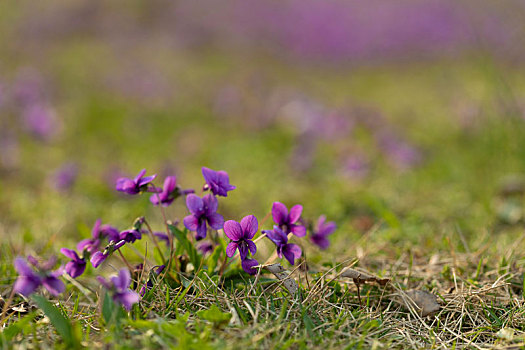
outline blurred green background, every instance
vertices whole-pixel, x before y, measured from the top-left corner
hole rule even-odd
[[[201,166],[228,171],[236,190],[220,202],[219,211],[229,220],[253,213],[261,220],[269,211],[273,201],[304,205],[308,219],[324,214],[338,223],[333,245],[323,259],[338,259],[369,254],[399,256],[404,249],[449,251],[450,240],[461,250],[472,250],[497,241],[490,249],[507,248],[522,232],[525,159],[525,119],[524,30],[525,6],[520,1],[435,1],[365,2],[296,0],[284,1],[162,1],[7,1],[0,3],[0,202],[0,235],[5,253],[57,251],[55,243],[72,244],[87,235],[96,218],[125,229],[135,217],[146,214],[161,230],[161,214],[145,197],[129,199],[113,190],[117,176],[134,176],[142,167],[161,176],[175,174],[181,187],[202,187]],[[167,211],[173,220],[187,214],[181,200]],[[322,257],[311,247],[311,257]]]

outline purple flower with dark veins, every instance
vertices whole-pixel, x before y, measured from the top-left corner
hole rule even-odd
[[[206,167],[202,167],[202,173],[206,183],[205,189],[210,189],[214,195],[227,197],[227,192],[237,188],[229,183],[229,176],[227,172],[223,171],[215,171]]]
[[[211,194],[207,194],[201,198],[194,194],[189,194],[186,198],[186,203],[191,215],[185,217],[183,221],[186,228],[191,231],[196,231],[196,236],[197,240],[205,238],[207,231],[207,224],[213,229],[218,230],[223,228],[224,220],[221,214],[216,213],[218,206],[217,198]]]
[[[274,202],[272,208],[272,216],[274,221],[282,230],[286,234],[291,232],[298,237],[302,237],[306,235],[306,226],[296,224],[300,218],[303,209],[302,205],[296,205],[291,208],[289,214],[287,207],[283,204],[279,202]]]
[[[65,291],[65,285],[58,277],[62,275],[63,271],[62,267],[54,271],[50,271],[56,262],[56,259],[51,258],[48,262],[41,264],[32,256],[28,256],[28,260],[36,269],[36,271],[31,268],[22,257],[17,257],[14,262],[14,266],[19,275],[13,287],[14,291],[26,297],[35,292],[42,284],[53,296],[57,296]]]
[[[156,175],[149,176],[145,177],[146,169],[142,169],[139,173],[134,179],[123,177],[117,179],[116,186],[116,190],[119,191],[124,192],[128,194],[133,195],[137,194],[148,189],[148,185],[156,178]]]
[[[194,190],[190,189],[183,190],[177,185],[175,176],[167,176],[164,182],[163,189],[157,189],[158,192],[153,194],[150,198],[150,202],[156,205],[169,206],[175,199],[181,195],[186,195],[194,192]]]
[[[241,265],[244,271],[249,274],[251,275],[255,275],[257,273],[257,269],[253,268],[256,266],[260,264],[255,259],[251,259],[247,258],[249,259],[242,260]]]
[[[119,239],[129,243],[133,243],[137,240],[139,240],[143,237],[140,231],[134,228],[132,229],[131,229],[120,232]]]
[[[274,229],[270,230],[262,231],[270,240],[276,244],[277,248],[277,253],[280,258],[285,257],[289,261],[291,265],[294,265],[295,259],[301,258],[302,250],[298,245],[294,244],[288,243],[288,237],[286,233],[281,230],[278,226],[274,225]]]
[[[310,239],[315,245],[319,246],[323,250],[328,248],[330,244],[327,236],[331,234],[335,231],[336,227],[335,223],[331,221],[326,223],[326,215],[321,215],[318,220],[312,234],[311,233]]]
[[[244,261],[247,257],[249,252],[253,255],[255,254],[257,249],[255,244],[252,240],[258,229],[258,222],[256,217],[252,215],[248,215],[242,219],[240,223],[232,220],[229,220],[224,223],[224,231],[227,237],[231,240],[226,249],[226,253],[228,257],[233,257],[237,249],[239,250],[240,258]]]
[[[67,248],[63,248],[60,250],[62,254],[71,259],[65,266],[65,271],[73,278],[78,277],[84,273],[86,266],[86,261],[84,257],[82,258],[79,257],[76,251]]]
[[[129,289],[131,282],[131,277],[130,273],[127,269],[123,269],[119,271],[118,276],[112,276],[109,281],[100,276],[97,276],[97,280],[112,294],[113,301],[117,303],[122,305],[127,311],[131,310],[133,304],[138,303],[141,297],[136,292]]]

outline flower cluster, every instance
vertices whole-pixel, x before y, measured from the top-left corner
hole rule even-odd
[[[310,241],[325,250],[329,245],[328,236],[337,228],[333,222],[326,222],[326,217],[321,216],[314,227],[307,225],[301,216],[303,211],[302,205],[294,205],[289,210],[283,203],[273,202],[271,213],[274,222],[273,229],[261,231],[261,235],[255,240],[260,225],[257,218],[253,215],[244,216],[240,221],[230,220],[225,221],[223,215],[218,213],[219,197],[227,197],[228,193],[237,187],[230,184],[228,174],[224,171],[216,171],[203,166],[202,171],[204,183],[201,195],[196,195],[192,189],[180,189],[175,176],[167,176],[161,188],[153,185],[157,175],[146,176],[146,169],[141,170],[134,178],[120,177],[116,183],[116,190],[131,195],[151,192],[150,203],[161,208],[167,230],[163,232],[153,232],[149,224],[143,216],[136,219],[130,228],[120,230],[97,219],[93,227],[90,238],[82,239],[76,246],[76,250],[63,247],[60,252],[69,259],[64,267],[51,271],[56,262],[56,258],[42,264],[30,255],[27,259],[28,263],[20,257],[15,260],[15,268],[20,274],[14,286],[15,292],[27,296],[34,293],[41,285],[53,295],[58,295],[65,290],[64,283],[58,278],[64,271],[72,278],[77,278],[83,275],[88,268],[88,261],[96,269],[117,251],[128,267],[119,271],[118,276],[113,276],[109,280],[97,275],[97,279],[108,292],[114,302],[120,304],[128,310],[152,289],[157,278],[172,278],[178,273],[172,273],[174,268],[178,272],[185,272],[190,259],[173,253],[182,251],[194,258],[197,251],[204,256],[213,252],[216,262],[223,256],[223,262],[219,269],[220,276],[227,266],[227,257],[232,258],[239,255],[241,268],[250,275],[256,275],[259,264],[255,257],[257,253],[257,242],[265,236],[276,245],[275,256],[286,259],[292,266],[302,256],[302,249],[299,244],[291,243],[289,239],[305,237],[308,226],[311,233]],[[133,269],[120,250],[124,247],[142,240],[145,235],[150,237],[159,253],[162,263],[150,269],[149,276],[143,281],[145,269],[142,263]],[[182,221],[187,231],[180,231],[177,226],[178,220],[171,221],[167,219],[164,207],[168,207],[180,196],[185,196],[186,207],[189,213]],[[222,230],[229,241],[225,250],[219,241],[222,236]],[[139,290],[141,284],[140,293],[129,289],[132,281],[130,270],[133,270],[133,289]],[[194,270],[200,268],[198,260],[192,260]],[[163,253],[163,249],[170,249],[168,260]],[[175,237],[181,246],[174,247]],[[194,247],[190,247],[193,241],[199,241]],[[213,239],[205,240],[209,233]],[[180,260],[175,262],[170,261],[175,257]],[[161,247],[158,242],[166,242]]]

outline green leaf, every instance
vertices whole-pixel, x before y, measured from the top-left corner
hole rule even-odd
[[[80,343],[76,333],[72,325],[68,319],[64,316],[60,310],[53,305],[46,299],[39,295],[33,295],[32,298],[33,300],[45,314],[48,317],[58,333],[68,345],[72,346],[75,348],[80,348]]]
[[[216,305],[212,305],[208,310],[202,310],[197,312],[197,316],[202,319],[212,322],[216,326],[220,325],[224,325],[228,323],[232,316],[230,313],[226,313],[221,311]]]
[[[27,327],[30,322],[32,322],[36,315],[36,311],[27,315],[5,328],[0,334],[0,345],[4,345],[9,342]]]

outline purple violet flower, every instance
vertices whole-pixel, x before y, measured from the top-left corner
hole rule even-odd
[[[288,243],[288,237],[286,233],[281,230],[278,226],[274,225],[274,230],[269,230],[263,231],[270,240],[276,244],[277,248],[277,253],[280,258],[285,257],[289,261],[291,265],[294,265],[295,259],[301,258],[302,250],[298,245],[294,244]]]
[[[260,264],[254,259],[244,259],[246,260],[242,260],[241,265],[244,271],[249,274],[251,275],[255,275],[257,273],[257,269],[254,269],[255,265],[256,266]]]
[[[177,185],[175,176],[167,176],[164,182],[163,189],[158,189],[158,192],[153,194],[150,198],[150,202],[155,205],[159,205],[159,202],[163,206],[169,206],[177,198],[181,195],[186,195],[194,192],[194,190],[190,189],[183,190]]]
[[[67,248],[63,248],[60,250],[62,254],[71,259],[65,266],[65,270],[72,278],[76,278],[83,274],[85,270],[86,266],[86,261],[84,257],[82,258],[79,257],[76,251]]]
[[[224,223],[224,231],[226,236],[231,239],[231,240],[226,249],[226,253],[229,258],[233,257],[237,249],[239,250],[240,258],[244,261],[247,257],[249,252],[253,255],[255,254],[257,249],[255,244],[252,240],[258,229],[258,222],[256,217],[252,215],[248,215],[242,219],[240,223],[232,220],[229,220]]]
[[[117,179],[116,186],[116,190],[127,193],[127,194],[134,195],[146,190],[148,186],[156,177],[156,175],[145,177],[146,169],[142,169],[139,173],[134,179],[131,179],[124,177]]]
[[[318,220],[312,234],[311,233],[310,239],[315,245],[319,246],[323,250],[328,248],[330,244],[327,236],[331,234],[335,231],[336,227],[335,223],[331,221],[326,223],[326,215],[321,215]]]
[[[134,228],[132,229],[131,229],[120,232],[119,239],[125,241],[129,243],[133,243],[137,240],[139,240],[143,237],[140,231]]]
[[[19,275],[14,285],[14,291],[26,297],[33,293],[42,285],[55,297],[65,291],[65,285],[58,277],[63,274],[63,270],[61,267],[54,271],[50,271],[53,266],[56,262],[56,259],[51,259],[46,263],[40,265],[35,258],[28,256],[28,261],[38,269],[35,272],[26,262],[22,257],[17,257],[14,262],[14,266]]]
[[[205,238],[207,231],[207,224],[213,229],[218,230],[223,228],[224,222],[223,216],[217,213],[218,203],[217,198],[211,194],[206,195],[201,198],[194,194],[189,194],[186,198],[186,203],[189,210],[192,215],[186,216],[183,221],[186,228],[191,231],[196,231],[196,236],[197,240]]]
[[[92,256],[90,260],[94,268],[98,268],[99,265],[106,260],[109,255],[109,254],[104,252],[98,251],[96,251]]]
[[[302,225],[298,225],[296,224],[300,218],[303,209],[302,205],[296,205],[291,208],[289,214],[287,207],[283,204],[279,202],[274,202],[272,208],[272,216],[275,223],[287,234],[291,232],[298,237],[302,237],[306,235],[306,227]]]
[[[133,304],[138,303],[141,297],[136,292],[129,289],[131,282],[131,277],[130,273],[127,269],[123,269],[119,271],[118,276],[112,276],[109,281],[100,276],[97,276],[97,280],[112,294],[113,301],[117,303],[122,305],[127,311],[131,310]]]
[[[206,167],[202,167],[202,173],[206,183],[205,188],[210,189],[214,195],[227,197],[227,192],[235,189],[235,186],[229,183],[229,176],[227,172],[223,171],[215,171]]]

